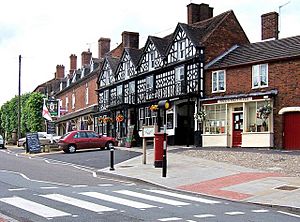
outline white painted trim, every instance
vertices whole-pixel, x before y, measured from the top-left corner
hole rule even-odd
[[[281,109],[278,113],[280,115],[281,115],[287,112],[300,112],[300,107],[285,107]]]

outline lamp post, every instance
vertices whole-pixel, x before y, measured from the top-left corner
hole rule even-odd
[[[20,54],[19,57],[19,76],[18,93],[18,129],[17,140],[19,140],[21,136],[21,128],[20,130],[21,122],[21,58],[22,58]]]

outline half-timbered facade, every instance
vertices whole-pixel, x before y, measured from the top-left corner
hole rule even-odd
[[[179,23],[173,33],[163,38],[149,36],[144,47],[140,50],[134,49],[124,49],[122,55],[115,71],[110,69],[109,73],[115,81],[108,86],[104,86],[103,79],[107,78],[105,62],[100,73],[98,86],[99,100],[99,112],[107,112],[114,122],[120,113],[123,117],[122,122],[111,124],[112,134],[122,139],[126,138],[129,132],[129,127],[134,129],[137,135],[141,136],[142,132],[143,126],[151,126],[158,125],[158,130],[161,130],[163,125],[167,125],[168,143],[173,144],[185,144],[189,145],[194,143],[194,132],[202,130],[194,120],[194,114],[199,106],[199,99],[204,96],[204,69],[205,63],[210,61],[206,59],[206,48],[213,47],[206,44],[215,44],[215,49],[208,53],[209,57],[216,56],[234,44],[239,43],[247,43],[248,40],[232,11],[228,11],[215,17],[210,17],[206,18],[202,21],[197,20],[192,24],[187,24]],[[172,107],[165,112],[162,110],[155,111],[148,108],[166,98]],[[202,4],[207,10],[212,10],[208,5]],[[230,37],[224,38],[222,37],[230,32]],[[195,7],[194,3],[187,7]],[[99,117],[102,122],[104,115]],[[109,62],[109,56],[105,61]]]

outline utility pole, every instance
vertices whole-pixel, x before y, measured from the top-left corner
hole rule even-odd
[[[21,127],[20,129],[21,123],[21,58],[22,58],[20,54],[19,57],[19,76],[18,93],[18,130],[17,139],[19,140],[21,136]]]

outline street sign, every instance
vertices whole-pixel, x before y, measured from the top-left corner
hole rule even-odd
[[[59,100],[46,100],[46,105],[48,109],[51,116],[52,117],[58,117],[60,116],[59,113],[60,115],[59,110]]]

